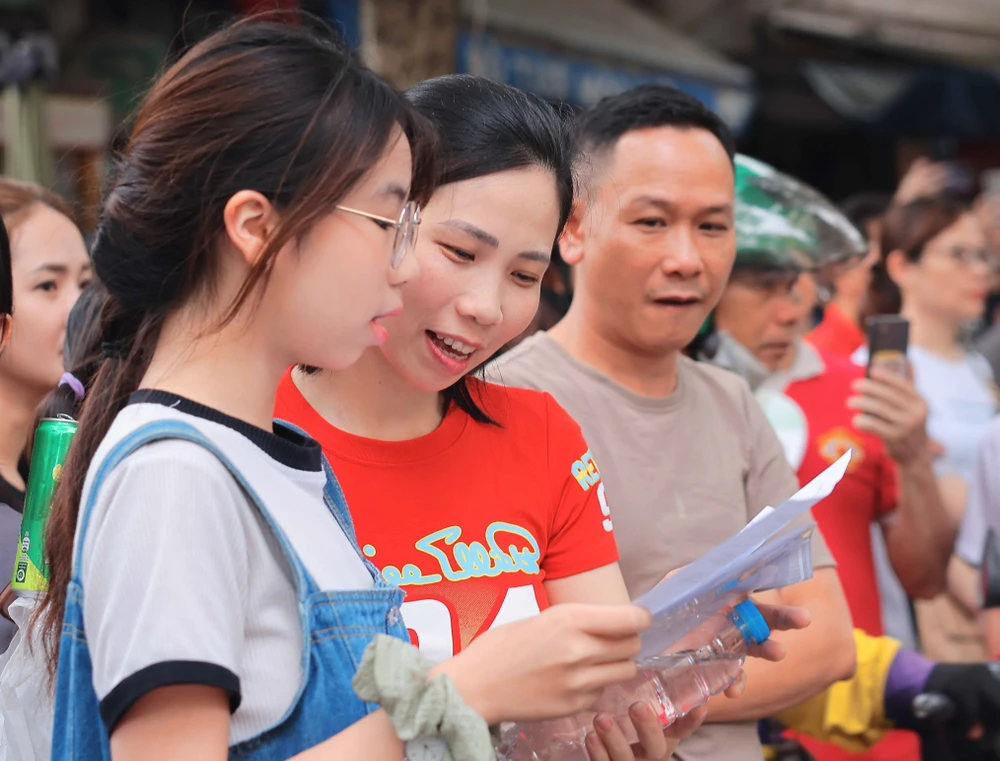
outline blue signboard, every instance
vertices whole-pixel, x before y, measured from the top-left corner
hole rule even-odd
[[[714,86],[688,78],[656,72],[630,71],[520,46],[505,44],[488,35],[463,32],[459,37],[457,63],[460,71],[481,75],[534,93],[547,99],[569,103],[581,107],[590,107],[602,98],[642,84],[651,83],[669,84],[685,91],[702,101],[711,108],[716,108],[716,91]]]

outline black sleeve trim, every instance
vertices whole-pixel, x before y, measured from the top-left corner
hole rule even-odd
[[[241,703],[240,678],[228,669],[213,663],[194,661],[168,661],[150,665],[125,678],[100,702],[100,713],[109,733],[133,705],[142,697],[157,688],[180,684],[194,684],[220,688],[229,695],[231,713],[235,712]]]

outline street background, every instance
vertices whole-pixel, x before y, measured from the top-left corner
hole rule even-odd
[[[301,0],[1,0],[0,7],[0,78],[6,90],[0,115],[5,148],[4,173],[49,184],[75,201],[84,227],[93,227],[107,152],[127,126],[129,112],[163,62],[232,16],[275,9],[292,19],[299,9],[331,22],[371,66],[402,88],[428,77],[455,71],[486,75],[578,109],[591,105],[603,96],[642,82],[669,82],[696,95],[724,117],[739,136],[739,149],[817,186],[836,201],[858,191],[891,191],[915,156],[960,161],[978,183],[992,183],[984,171],[1000,165],[1000,4],[995,0]]]

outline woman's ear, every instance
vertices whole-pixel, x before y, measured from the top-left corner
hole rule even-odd
[[[586,210],[582,201],[576,200],[573,204],[568,218],[558,242],[561,257],[568,265],[573,266],[580,264],[584,258]]]
[[[277,227],[279,220],[277,212],[267,198],[257,191],[242,190],[231,196],[224,209],[224,225],[229,242],[238,250],[249,266],[254,265]]]
[[[908,259],[902,250],[894,250],[888,254],[885,260],[885,266],[886,272],[890,278],[897,287],[902,287],[911,272],[913,264]]]

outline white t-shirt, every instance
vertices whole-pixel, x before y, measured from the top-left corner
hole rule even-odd
[[[96,499],[82,554],[84,617],[102,716],[110,730],[137,700],[155,688],[176,683],[211,685],[227,691],[231,703],[230,744],[241,742],[275,725],[290,707],[301,681],[302,631],[293,574],[273,531],[225,466],[206,449],[191,441],[167,439],[147,444],[129,455],[107,476]],[[283,428],[270,433],[196,403],[161,391],[143,391],[118,415],[93,460],[84,489],[85,501],[97,466],[123,437],[145,423],[167,419],[184,420],[216,443],[247,478],[321,590],[367,589],[375,581],[322,499],[325,481],[319,444]]]
[[[928,435],[944,447],[944,455],[934,464],[937,475],[955,473],[971,488],[975,480],[977,455],[984,437],[997,412],[996,399],[990,388],[993,375],[988,363],[979,353],[969,353],[962,362],[949,361],[912,346],[909,354],[914,367],[915,386],[928,402]],[[981,504],[969,500],[959,530],[954,551],[967,562],[979,565],[986,538],[986,526]]]
[[[977,448],[991,420],[996,413],[996,403],[990,388],[992,373],[986,360],[976,352],[968,352],[961,361],[953,361],[937,356],[917,346],[910,345],[907,355],[913,367],[915,387],[928,404],[927,435],[943,447],[945,453],[934,461],[934,469],[938,476],[955,473],[968,483],[972,480]],[[908,643],[915,640],[906,594],[892,569],[880,537],[874,551],[886,633]],[[979,517],[967,508],[954,551],[969,561],[970,548],[985,543],[985,530]],[[867,364],[869,350],[863,346],[853,357],[858,364]]]

